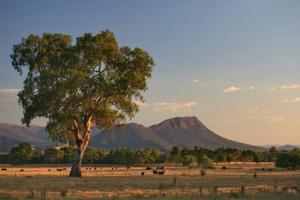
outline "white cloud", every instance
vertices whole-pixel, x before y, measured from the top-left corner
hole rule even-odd
[[[19,91],[19,89],[3,88],[1,88],[0,91],[0,108],[8,109],[9,108],[18,107],[17,98],[17,94]]]
[[[255,107],[250,108],[251,111],[256,111],[260,109],[261,108],[257,106]]]
[[[253,86],[251,86],[247,89],[251,90],[255,90],[255,87]]]
[[[295,97],[297,98],[289,99],[284,99],[283,98],[282,103],[295,103],[300,102],[300,97]]]
[[[225,88],[223,91],[223,93],[233,93],[241,91],[240,90],[240,88],[233,86],[232,86]]]
[[[269,122],[273,123],[277,123],[282,122],[285,118],[281,115],[278,115],[274,116],[270,116],[266,117],[266,120]]]
[[[15,94],[19,92],[19,89],[9,88],[0,88],[0,94]]]
[[[194,79],[193,82],[196,83],[200,82],[200,79]]]
[[[274,87],[266,87],[265,90],[270,91],[275,91],[277,89]]]
[[[282,85],[281,84],[280,89],[288,89],[286,90],[293,89],[299,89],[300,88],[300,84],[290,84],[286,85]]]
[[[190,111],[191,109],[192,108],[198,105],[196,102],[192,101],[187,101],[189,102],[162,102],[154,103],[153,106],[153,110],[157,112],[164,111],[170,111],[174,113],[175,112],[186,111]]]

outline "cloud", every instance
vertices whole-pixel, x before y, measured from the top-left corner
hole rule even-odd
[[[283,84],[285,85],[281,85],[277,87],[266,87],[265,89],[268,91],[283,90],[287,90],[300,89],[300,84]]]
[[[255,90],[255,87],[253,86],[251,86],[247,89],[251,90]]]
[[[0,108],[5,109],[16,107],[18,106],[17,99],[17,94],[19,91],[19,89],[5,88],[0,88]]]
[[[274,116],[270,116],[266,117],[266,120],[269,122],[273,123],[277,123],[282,122],[285,118],[281,115],[278,115]]]
[[[19,91],[19,89],[9,88],[0,88],[0,94],[4,95],[7,94],[17,94]]]
[[[281,84],[280,89],[288,90],[293,89],[299,89],[300,88],[300,84],[289,84],[287,85],[282,85]]]
[[[300,102],[300,97],[295,97],[297,98],[289,99],[284,99],[283,98],[282,103],[295,103]]]
[[[200,79],[194,79],[193,82],[196,83],[200,82]]]
[[[256,111],[260,109],[261,108],[257,106],[255,107],[250,108],[251,111]]]
[[[270,91],[275,91],[277,89],[274,87],[266,87],[265,90]]]
[[[223,91],[223,93],[233,93],[241,91],[240,90],[240,88],[233,86],[232,86],[225,88]]]
[[[170,111],[174,113],[175,112],[186,111],[190,111],[191,109],[192,108],[198,105],[196,102],[192,101],[188,101],[186,102],[162,102],[154,103],[153,106],[153,110],[157,112],[164,111]]]

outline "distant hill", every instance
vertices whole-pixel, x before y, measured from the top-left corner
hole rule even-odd
[[[160,138],[160,137],[153,133],[151,129],[147,128],[142,125],[134,123],[124,125],[123,127],[114,127],[112,131],[108,132],[104,131],[100,132],[93,137],[91,142],[92,146],[104,148],[109,149],[114,149],[119,147],[123,147],[135,149],[146,148],[156,148],[162,150],[170,150],[174,146],[170,143]]]
[[[212,149],[220,147],[228,147],[242,149],[248,149],[260,151],[265,149],[264,148],[256,146],[241,143],[230,140],[220,136],[210,130],[195,117],[177,117],[163,121],[158,124],[148,127],[135,123],[130,123],[120,127],[119,126],[113,127],[111,132],[102,131],[96,128],[94,129],[91,144],[92,146],[100,148],[113,149],[123,147],[135,149],[144,148],[156,148],[166,152],[176,145],[182,147],[192,147],[196,145],[200,146],[200,147]],[[43,127],[35,126],[26,127],[17,125],[5,124],[0,124],[0,150],[9,149],[13,146],[21,142],[29,142],[34,145],[39,146],[47,146],[53,144],[48,138],[46,131]]]
[[[287,144],[285,145],[268,145],[264,146],[265,148],[270,149],[271,147],[275,147],[279,150],[285,150],[289,151],[294,149],[296,148],[300,149],[300,145],[291,145]]]
[[[246,144],[227,139],[218,135],[210,130],[195,117],[178,117],[166,120],[160,123],[149,127],[155,134],[164,140],[174,145],[185,147],[191,147],[195,145],[206,148],[211,149],[222,147],[227,147],[236,148],[244,150],[256,150],[260,151],[265,149],[264,148],[256,146]]]
[[[220,147],[226,147],[255,150],[259,151],[264,150],[264,148],[237,142],[221,137],[210,130],[205,126],[195,117],[178,117],[166,120],[160,123],[147,128],[141,125],[135,124],[129,124],[119,128],[115,127],[111,133],[101,132],[96,136],[93,137],[92,144],[94,146],[104,148],[113,149],[117,147],[139,148],[154,147],[163,150],[170,150],[172,146],[191,147],[197,145],[201,147],[212,149]]]
[[[35,126],[35,125],[28,127],[23,126],[4,123],[0,123],[0,150],[6,150],[11,148],[16,145],[17,145],[21,142],[28,142],[34,145],[39,146],[45,146],[50,145],[53,143],[48,139],[48,135],[43,127]]]

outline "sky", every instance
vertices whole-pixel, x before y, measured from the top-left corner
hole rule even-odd
[[[148,51],[155,61],[152,77],[148,82],[148,89],[144,94],[146,102],[140,104],[140,112],[131,120],[147,126],[175,116],[196,116],[209,128],[220,135],[241,142],[259,145],[280,144],[300,144],[300,38],[300,1],[296,0],[283,1],[279,0],[200,0],[183,1],[179,0],[154,0],[150,1],[130,0],[85,1],[71,0],[31,1],[3,0],[0,3],[0,122],[21,124],[22,110],[18,104],[16,94],[22,87],[23,78],[12,67],[10,57],[12,46],[31,33],[40,34],[45,32],[70,34],[74,39],[86,32],[97,33],[108,28],[114,32],[120,46],[140,47]],[[45,125],[45,119],[37,119],[32,124]]]

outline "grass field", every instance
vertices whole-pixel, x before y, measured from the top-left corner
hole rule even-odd
[[[254,178],[254,169],[225,169],[227,170],[216,169],[206,170],[206,176],[200,176],[200,169],[196,168],[190,169],[186,167],[165,167],[165,175],[153,175],[152,170],[145,170],[145,167],[131,167],[128,169],[125,167],[92,167],[83,168],[83,178],[69,178],[67,175],[70,169],[62,166],[58,167],[44,167],[25,166],[21,167],[7,167],[0,171],[0,199],[107,199],[180,199],[184,200],[199,199],[207,200],[216,199],[243,199],[247,200],[254,199],[265,200],[270,199],[281,200],[279,199],[289,200],[300,199],[300,171],[286,171],[273,169],[272,171],[257,171],[257,178]],[[141,176],[142,171],[145,175]]]

